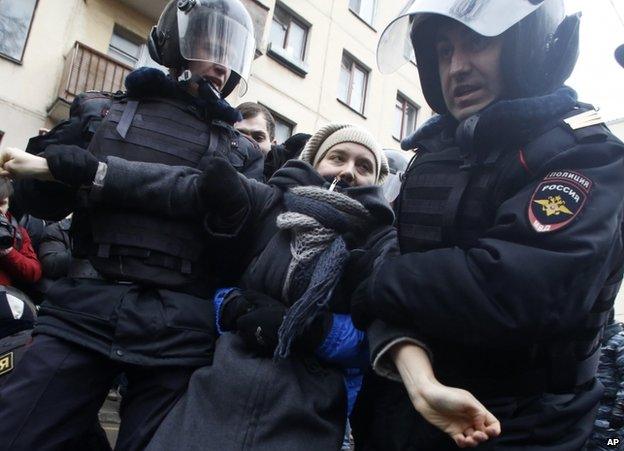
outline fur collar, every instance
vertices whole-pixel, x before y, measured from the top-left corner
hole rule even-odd
[[[153,68],[143,67],[133,71],[126,77],[125,84],[128,96],[133,98],[162,97],[177,98],[190,103],[200,108],[207,120],[220,120],[232,124],[243,119],[239,111],[229,105],[225,99],[206,99],[194,97],[182,90],[171,76],[165,74],[160,70]]]
[[[473,139],[475,143],[499,145],[520,144],[526,143],[545,126],[573,109],[577,104],[577,94],[573,89],[564,86],[552,93],[544,96],[509,100],[501,100],[490,105],[479,113],[479,120],[474,132]],[[459,123],[451,115],[437,115],[428,120],[423,126],[412,135],[402,140],[401,147],[406,150],[415,148],[419,142],[445,134],[452,137]]]

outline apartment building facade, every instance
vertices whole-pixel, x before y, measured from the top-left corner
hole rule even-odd
[[[375,51],[378,39],[385,26],[398,12],[406,1],[368,0],[243,0],[254,21],[257,49],[247,94],[241,98],[236,90],[228,99],[234,106],[244,101],[256,101],[270,109],[278,119],[277,138],[280,142],[294,132],[312,132],[328,122],[340,121],[359,124],[369,129],[386,148],[398,148],[400,139],[411,132],[431,115],[420,90],[415,63],[409,63],[393,75],[381,75],[376,67]],[[70,101],[80,92],[93,89],[115,91],[123,88],[123,79],[134,68],[145,64],[150,59],[144,42],[167,0],[0,0],[0,147],[11,146],[24,147],[29,137],[37,133],[40,128],[50,128],[68,115]]]

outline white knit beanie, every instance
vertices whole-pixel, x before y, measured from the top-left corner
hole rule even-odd
[[[308,141],[301,154],[300,159],[308,163],[314,167],[321,161],[329,150],[338,143],[351,142],[359,144],[370,150],[374,156],[376,164],[376,184],[382,185],[389,172],[387,159],[383,150],[374,137],[366,130],[357,126],[349,124],[329,124],[318,130]]]

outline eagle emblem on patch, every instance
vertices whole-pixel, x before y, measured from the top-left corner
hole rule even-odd
[[[528,208],[528,218],[534,230],[539,233],[556,231],[568,225],[582,210],[587,200],[592,185],[592,181],[577,172],[569,171],[555,171],[548,174],[539,184],[532,195]]]
[[[13,352],[9,352],[9,353],[2,355],[0,355],[0,375],[2,375],[9,372],[13,370],[14,366],[14,357]]]

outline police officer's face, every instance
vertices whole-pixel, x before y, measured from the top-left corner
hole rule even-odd
[[[503,44],[503,36],[485,37],[478,34],[463,25],[456,22],[450,22],[440,27],[435,43],[442,91],[446,105],[450,113],[458,120],[462,120],[478,112],[491,103],[502,96],[504,87],[501,65],[501,55]]]
[[[329,149],[321,161],[317,163],[316,170],[326,179],[332,179],[336,177],[351,186],[362,186],[373,185],[375,182],[376,165],[373,153],[367,148],[360,144],[349,142],[337,144]]]
[[[221,65],[214,63],[203,61],[189,61],[188,66],[189,70],[195,75],[199,76],[208,80],[212,83],[214,87],[220,91],[222,91],[231,73],[231,70]],[[198,87],[195,83],[194,86],[190,86],[191,94],[196,95]]]
[[[271,151],[271,145],[275,143],[275,140],[271,141],[266,120],[262,114],[259,114],[251,118],[244,119],[234,124],[234,126],[239,132],[256,142],[265,156]]]

